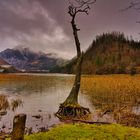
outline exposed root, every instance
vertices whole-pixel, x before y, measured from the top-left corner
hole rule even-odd
[[[81,120],[89,119],[90,115],[91,114],[89,109],[87,108],[82,107],[78,104],[60,104],[59,110],[58,111],[55,115],[61,120],[74,119],[83,119]]]

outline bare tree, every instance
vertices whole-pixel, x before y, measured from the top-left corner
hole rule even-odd
[[[128,5],[126,8],[121,9],[122,12],[124,12],[131,9],[135,10],[136,12],[140,12],[140,0],[132,0]],[[140,23],[140,21],[135,21],[138,23]]]
[[[78,14],[83,13],[88,15],[88,13],[90,9],[91,4],[93,4],[97,1],[95,0],[73,0],[73,2],[69,1],[68,13],[71,17],[71,24],[73,32],[73,34],[75,42],[77,53],[77,63],[75,81],[71,91],[69,95],[62,105],[61,103],[58,112],[56,114],[58,117],[63,119],[65,117],[76,118],[80,118],[84,116],[85,116],[90,113],[89,109],[87,108],[81,107],[78,103],[78,95],[80,87],[81,79],[81,68],[83,59],[83,55],[81,51],[80,43],[78,35],[78,31],[80,31],[76,24],[76,19]]]
[[[131,9],[132,11],[132,9],[136,11],[136,12],[140,12],[140,0],[132,0],[128,5],[128,6],[122,9],[121,8],[121,12],[125,12]],[[137,21],[135,22],[139,24],[140,24],[140,20],[139,20]],[[140,36],[140,33],[138,33],[139,34]]]
[[[122,11],[126,11],[130,9],[133,9],[137,11],[140,10],[140,0],[132,0],[127,7],[121,10]]]

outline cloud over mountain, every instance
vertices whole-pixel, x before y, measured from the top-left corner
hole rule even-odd
[[[18,45],[24,45],[32,48],[37,51],[41,50],[45,52],[52,52],[57,53],[61,56],[69,58],[75,56],[76,52],[70,22],[70,17],[67,12],[68,2],[70,0],[1,0],[0,3],[0,51],[1,51],[7,48],[12,48]],[[78,26],[81,30],[79,33],[79,37],[81,41],[81,46],[84,51],[87,48],[93,39],[97,34],[101,34],[102,32],[117,31],[125,32],[125,34],[129,36],[132,35],[136,39],[140,38],[138,34],[139,24],[136,24],[136,21],[139,20],[139,13],[137,13],[133,10],[130,10],[124,13],[120,12],[120,9],[128,5],[128,0],[106,0],[106,2],[103,0],[97,0],[96,4],[92,6],[89,16],[85,15],[80,15],[76,21]]]
[[[64,31],[57,23],[57,21],[50,16],[48,10],[42,7],[42,6],[37,0],[33,1],[34,0],[23,0],[25,1],[19,0],[6,0],[0,2],[0,39],[1,37],[0,42],[2,42],[0,47],[7,47],[13,45],[23,44],[25,45],[32,46],[35,50],[39,50],[40,49],[46,51],[50,50],[49,51],[57,52],[62,48],[59,48],[64,46],[64,44],[68,44],[69,38]]]

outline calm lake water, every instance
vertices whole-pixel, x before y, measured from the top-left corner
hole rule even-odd
[[[0,75],[0,94],[6,94],[10,99],[14,98],[18,98],[23,101],[23,105],[17,108],[14,112],[10,110],[7,111],[7,115],[1,117],[0,124],[0,130],[4,126],[6,126],[6,132],[11,131],[12,126],[13,118],[16,114],[23,113],[27,114],[27,119],[26,128],[33,128],[33,132],[39,131],[39,129],[43,127],[48,128],[61,123],[58,118],[54,115],[57,111],[59,107],[59,104],[63,102],[69,94],[73,84],[74,80],[74,75],[58,74],[8,74],[4,75]],[[134,85],[135,92],[137,96],[136,99],[140,99],[139,88],[140,79],[139,76],[133,77],[132,78],[126,75],[118,76],[85,76],[82,85],[82,92],[79,93],[79,103],[83,106],[89,108],[93,115],[93,121],[98,121],[113,122],[115,121],[112,114],[109,115],[107,114],[100,118],[98,116],[97,111],[94,106],[100,101],[99,103],[106,103],[106,104],[111,103],[120,103],[121,96],[117,96],[118,94],[114,89],[114,87],[110,87],[111,84],[115,86],[118,85],[116,90],[120,88],[119,92],[124,93],[124,97],[127,92],[128,87],[130,82]],[[133,104],[133,113],[140,115],[140,107]],[[38,115],[42,116],[38,119],[32,116],[38,116]],[[126,84],[128,78],[131,81]],[[123,87],[119,86],[121,81],[122,86]],[[130,91],[131,99],[133,94],[132,95]],[[127,106],[127,99],[125,104]],[[107,82],[107,86],[105,85]],[[103,104],[103,108],[105,105]],[[116,98],[116,100],[113,99]],[[117,83],[118,80],[118,84]],[[124,88],[124,92],[123,91]]]
[[[40,127],[50,127],[54,125],[54,124],[58,124],[61,123],[58,118],[55,117],[54,113],[57,112],[60,103],[62,103],[66,98],[70,92],[73,83],[74,77],[73,75],[49,74],[19,74],[15,75],[11,75],[7,78],[4,78],[4,79],[0,81],[0,93],[5,94],[9,96],[9,98],[18,98],[22,100],[23,101],[23,105],[17,108],[15,112],[13,112],[9,110],[7,114],[1,118],[0,125],[0,129],[4,124],[6,127],[8,132],[8,128],[10,131],[12,127],[13,116],[19,113],[26,113],[27,115],[27,121],[26,125],[28,128],[32,127],[34,131],[38,131]],[[88,98],[88,96],[80,93],[79,96],[79,102],[82,106],[90,108],[91,111],[94,111],[94,108]],[[41,115],[41,118],[39,119],[34,118],[35,115]]]

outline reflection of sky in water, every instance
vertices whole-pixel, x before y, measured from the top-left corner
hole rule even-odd
[[[10,96],[16,96],[23,100],[23,107],[19,107],[14,113],[10,111],[9,110],[8,115],[7,115],[3,117],[0,123],[0,127],[4,124],[8,126],[8,127],[12,127],[12,120],[15,114],[20,113],[26,113],[27,115],[27,126],[30,127],[32,126],[37,128],[45,126],[50,126],[54,124],[59,122],[58,118],[55,117],[54,114],[58,109],[60,103],[61,103],[65,100],[69,93],[71,89],[73,82],[73,76],[68,76],[64,75],[64,76],[59,75],[53,76],[55,75],[49,75],[47,76],[43,75],[41,76],[37,76],[36,78],[25,80],[16,80],[0,81],[0,89],[1,93],[4,93]],[[79,102],[82,106],[89,107],[92,111],[92,107],[93,108],[86,95],[80,94],[79,98]],[[32,117],[34,115],[38,115],[39,113],[42,117],[42,119],[38,119],[38,120]],[[41,110],[41,112],[38,111]]]

